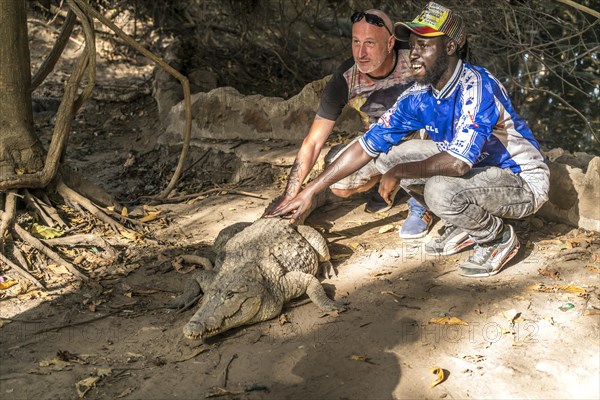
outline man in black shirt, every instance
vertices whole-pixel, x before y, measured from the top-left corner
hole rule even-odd
[[[325,87],[316,116],[292,166],[285,191],[264,213],[268,216],[275,208],[285,204],[299,192],[302,184],[315,164],[323,147],[344,107],[348,105],[358,111],[366,131],[372,123],[377,123],[380,116],[395,103],[399,95],[413,83],[413,73],[410,66],[408,49],[400,49],[392,32],[392,22],[386,14],[379,10],[369,10],[365,12],[357,12],[352,15],[352,51],[353,57],[342,64]],[[398,153],[405,152],[398,145],[393,154],[383,155],[353,174],[331,185],[332,192],[340,198],[367,191],[377,184],[382,174],[395,165]],[[404,238],[417,238],[427,235],[433,216],[412,197],[409,201],[409,215],[399,235]],[[367,202],[366,212],[385,212],[393,205],[387,203],[377,194]],[[327,158],[333,159],[343,152],[343,148],[333,158],[330,153]],[[424,157],[431,155],[425,152]],[[332,153],[338,150],[334,148]]]

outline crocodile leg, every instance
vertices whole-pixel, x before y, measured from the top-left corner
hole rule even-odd
[[[317,275],[322,276],[327,279],[337,274],[337,272],[330,261],[330,255],[326,240],[323,237],[320,233],[310,226],[304,225],[299,225],[297,228],[298,233],[310,244],[318,255],[319,267]]]
[[[297,228],[298,233],[312,246],[319,257],[319,262],[325,262],[330,260],[330,256],[326,240],[323,237],[320,233],[313,228],[309,226],[305,225],[299,225]]]
[[[183,293],[179,296],[168,303],[167,308],[179,309],[184,307],[194,300],[198,296],[205,292],[212,282],[216,273],[215,271],[210,271],[202,270],[195,274],[187,283]]]
[[[346,307],[342,304],[328,298],[319,280],[313,275],[297,271],[291,271],[286,273],[283,280],[283,288],[286,295],[286,300],[292,299],[306,293],[314,304],[315,303],[324,313],[329,313],[335,311],[345,311]]]

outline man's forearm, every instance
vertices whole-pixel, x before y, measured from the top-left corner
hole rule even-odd
[[[295,196],[300,190],[302,183],[307,175],[308,174],[305,170],[305,166],[303,160],[296,159],[293,164],[289,175],[288,180],[284,194],[288,196]]]
[[[306,190],[310,190],[314,194],[320,192],[341,179],[346,177],[366,165],[372,158],[362,148],[358,142],[356,142],[348,148],[313,181],[306,187]]]

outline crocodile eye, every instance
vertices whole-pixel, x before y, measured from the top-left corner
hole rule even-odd
[[[235,292],[230,290],[225,294],[225,298],[229,299],[233,297],[235,293]]]

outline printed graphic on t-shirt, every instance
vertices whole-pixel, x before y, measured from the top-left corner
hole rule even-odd
[[[342,74],[347,83],[348,87],[348,104],[353,108],[359,112],[362,121],[366,130],[372,124],[377,122],[380,116],[388,109],[393,106],[400,94],[410,86],[414,81],[408,61],[408,50],[400,50],[397,54],[397,60],[395,68],[387,77],[379,79],[375,79],[359,71],[355,64]]]

